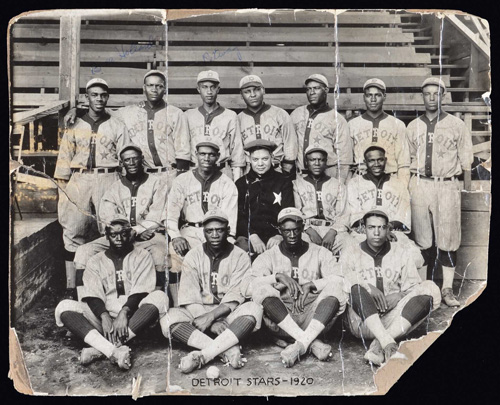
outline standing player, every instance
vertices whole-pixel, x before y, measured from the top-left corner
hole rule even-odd
[[[333,325],[338,316],[344,312],[348,297],[349,288],[344,283],[344,279],[338,275],[339,267],[330,251],[320,246],[302,241],[303,223],[302,215],[297,208],[285,208],[278,215],[279,230],[284,239],[280,244],[265,252],[256,259],[252,266],[251,276],[242,283],[242,292],[251,295],[254,302],[263,306],[267,325],[271,333],[285,339],[293,339],[294,342],[281,352],[281,358],[285,367],[291,367],[310,350],[320,361],[325,361],[332,357],[332,347],[318,339],[320,333],[328,331]]]
[[[191,154],[191,146],[186,117],[180,109],[172,105],[167,105],[164,99],[166,88],[166,78],[164,73],[158,70],[151,70],[145,74],[144,79],[143,91],[146,99],[135,105],[127,106],[115,111],[107,111],[107,113],[120,119],[127,125],[127,140],[132,142],[139,146],[143,152],[145,169],[147,173],[161,177],[167,193],[177,172],[183,172],[189,169]],[[76,116],[76,110],[72,110],[65,116],[65,122],[73,122]]]
[[[197,78],[197,90],[201,97],[203,104],[199,108],[189,109],[184,113],[187,118],[191,142],[192,154],[192,161],[196,163],[196,145],[204,140],[205,137],[211,137],[213,142],[217,143],[220,153],[217,163],[218,165],[226,175],[235,181],[242,175],[242,170],[246,165],[238,119],[235,112],[221,106],[217,101],[217,96],[220,90],[220,82],[218,73],[210,70],[200,72]]]
[[[282,238],[278,233],[276,219],[282,208],[294,206],[292,182],[285,175],[275,170],[272,166],[272,152],[277,148],[275,144],[265,139],[258,139],[247,144],[246,149],[250,154],[250,171],[236,182],[238,193],[238,200],[237,245],[244,250],[258,255],[281,242]]]
[[[152,176],[144,171],[142,150],[134,144],[128,144],[122,148],[119,154],[122,163],[125,169],[126,175],[112,184],[103,196],[99,209],[99,220],[106,225],[117,215],[123,215],[128,218],[134,232],[135,246],[145,249],[151,254],[155,265],[158,287],[163,289],[165,282],[165,270],[164,263],[167,250],[166,238],[160,231],[164,229],[163,222],[166,218],[166,196],[162,187],[161,180],[158,176]],[[109,240],[104,236],[82,246],[77,249],[74,260],[77,273],[83,272],[89,259],[96,254],[109,248]]]
[[[247,106],[247,108],[238,114],[244,148],[250,142],[260,139],[265,139],[274,143],[278,146],[273,152],[273,166],[277,167],[282,166],[278,170],[282,169],[284,174],[294,173],[296,169],[295,164],[298,149],[297,138],[293,124],[290,117],[286,111],[278,107],[264,103],[265,88],[260,77],[255,75],[244,76],[240,81],[240,93]]]
[[[298,170],[305,171],[305,158],[304,154],[309,145],[322,146],[328,153],[326,174],[344,183],[349,173],[350,166],[353,162],[353,149],[352,140],[349,136],[345,118],[327,104],[328,84],[327,78],[320,74],[313,74],[305,81],[307,97],[310,105],[299,107],[292,112],[291,117],[298,139]]]
[[[55,311],[56,322],[59,327],[64,326],[90,346],[82,350],[80,361],[84,366],[97,358],[106,357],[123,369],[129,369],[131,365],[130,356],[130,348],[124,344],[165,315],[168,309],[167,295],[162,291],[154,291],[155,285],[154,264],[148,251],[132,246],[132,229],[128,221],[123,217],[115,217],[106,228],[106,234],[110,247],[107,251],[98,253],[89,260],[87,268],[83,275],[83,292],[82,302],[64,300],[59,303]]]
[[[180,368],[183,373],[188,373],[202,366],[222,354],[233,368],[241,368],[244,364],[241,359],[239,344],[248,334],[260,328],[262,316],[262,308],[254,302],[246,302],[240,291],[241,280],[250,270],[250,259],[245,252],[227,241],[227,237],[229,233],[228,218],[221,209],[208,210],[203,219],[203,230],[206,242],[191,249],[184,259],[179,291],[179,307],[170,309],[167,316],[161,322],[163,333],[167,338],[171,335],[182,343],[197,349],[181,359]],[[207,335],[208,330],[218,336],[214,340]]]
[[[350,305],[347,312],[347,318],[351,332],[355,337],[373,340],[364,358],[376,365],[380,365],[395,355],[401,357],[395,340],[406,335],[416,328],[433,310],[439,308],[441,299],[439,288],[431,281],[421,281],[413,260],[407,255],[405,246],[398,243],[388,241],[389,219],[385,212],[374,209],[363,216],[367,239],[358,245],[349,245],[340,257],[341,267],[344,275],[351,283]]]
[[[89,104],[88,112],[81,118],[77,118],[74,125],[64,131],[59,151],[54,177],[58,182],[60,189],[58,207],[58,217],[63,230],[63,237],[65,250],[67,298],[75,298],[75,281],[76,273],[73,261],[76,250],[81,245],[94,239],[99,235],[98,231],[102,230],[101,224],[97,224],[94,214],[98,214],[101,199],[104,193],[118,177],[119,166],[117,152],[124,142],[126,129],[122,122],[106,113],[105,108],[109,98],[108,85],[103,79],[91,79],[86,86],[86,98]]]
[[[176,305],[177,284],[181,269],[182,259],[189,250],[205,241],[202,225],[203,217],[208,210],[218,208],[225,212],[229,219],[230,230],[236,229],[238,202],[238,192],[232,180],[224,174],[217,168],[216,163],[220,156],[218,144],[211,137],[207,137],[198,143],[196,155],[198,162],[197,168],[178,176],[174,181],[168,197],[167,210],[167,232],[171,241],[169,248],[171,259],[171,273],[169,277],[169,290]],[[183,224],[179,230],[179,222],[180,218]],[[231,233],[233,244],[235,234]]]
[[[305,151],[305,161],[308,173],[305,177],[299,176],[293,182],[295,206],[302,212],[305,220],[305,231],[304,240],[327,248],[335,254],[341,249],[346,238],[350,238],[347,232],[349,217],[346,212],[347,198],[345,186],[336,179],[325,174],[327,158],[327,152],[324,148],[311,145]]]
[[[457,253],[461,240],[461,186],[457,176],[470,169],[473,159],[471,135],[466,126],[461,120],[441,110],[442,99],[447,89],[442,80],[436,77],[430,77],[423,82],[422,91],[425,108],[425,114],[412,121],[408,126],[407,135],[410,147],[411,161],[410,169],[413,175],[409,189],[411,197],[412,226],[415,242],[423,251],[424,257],[428,256],[433,244],[433,230],[437,247],[437,262],[442,265],[443,276],[442,295],[447,306],[460,306],[459,302],[453,294],[453,282],[457,258]]]
[[[384,112],[383,105],[386,98],[386,85],[381,79],[373,78],[366,81],[363,87],[364,94],[363,97],[366,107],[366,112],[348,122],[349,134],[354,143],[354,159],[355,163],[358,167],[360,174],[364,174],[366,169],[364,162],[364,152],[369,145],[379,145],[385,150],[387,161],[385,169],[386,173],[397,175],[398,179],[408,186],[410,176],[409,171],[410,161],[409,148],[405,132],[406,130],[405,124],[400,120]]]

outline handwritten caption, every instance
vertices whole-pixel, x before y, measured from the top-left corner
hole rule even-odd
[[[240,61],[242,60],[242,56],[238,48],[239,47],[230,47],[224,50],[220,50],[216,49],[210,52],[207,52],[203,53],[202,58],[204,62],[211,62],[224,57],[227,55],[236,55],[237,59]]]
[[[289,378],[273,377],[255,377],[241,378],[231,377],[229,378],[217,378],[213,379],[205,378],[194,378],[190,381],[193,387],[213,387],[220,386],[224,387],[229,386],[278,386],[282,385],[299,386],[307,386],[314,385],[314,379],[310,377],[293,377]]]

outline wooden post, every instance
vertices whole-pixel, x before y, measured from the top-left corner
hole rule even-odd
[[[60,20],[60,43],[59,66],[59,100],[69,100],[69,107],[72,108],[76,107],[79,94],[80,48],[80,39],[81,17],[77,15],[72,15],[70,11],[68,15],[62,16]],[[67,108],[59,111],[59,132],[58,143],[62,136],[62,131],[64,127],[63,118],[67,111]]]
[[[469,169],[464,171],[464,188],[467,192],[472,190],[471,169],[472,168],[467,168]],[[464,122],[470,133],[472,130],[472,114],[470,113],[465,113],[464,116]]]

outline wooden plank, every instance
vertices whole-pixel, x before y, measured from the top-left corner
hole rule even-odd
[[[226,12],[193,17],[176,20],[178,22],[214,23],[253,24],[266,24],[270,25],[275,24],[332,24],[336,21],[333,13],[324,11],[297,11],[277,10],[269,13],[256,11],[240,12]],[[338,24],[357,24],[386,25],[397,24],[401,23],[401,18],[397,15],[384,12],[344,12],[338,15]]]
[[[336,60],[335,47],[250,47],[245,48],[241,47],[224,47],[210,48],[198,46],[169,46],[167,51],[169,62],[180,62],[184,63],[195,62],[263,62],[292,63],[359,63],[363,64],[378,63],[406,64],[423,64],[430,63],[430,55],[425,53],[417,53],[410,47],[380,47],[376,46],[364,47],[341,47],[338,53],[338,60]]]
[[[69,100],[60,100],[58,101],[51,102],[48,104],[40,107],[34,110],[26,111],[13,114],[12,120],[14,124],[23,125],[32,121],[40,119],[44,117],[55,113],[64,108],[69,106]]]
[[[461,196],[461,211],[476,211],[489,212],[491,208],[491,193],[487,192],[470,192],[462,191]]]
[[[480,37],[479,33],[474,33],[461,21],[459,19],[456,15],[452,14],[445,14],[445,16],[467,39],[471,41],[471,43],[481,51],[486,58],[490,59],[490,47],[479,38]]]
[[[295,42],[311,43],[320,42],[367,43],[411,43],[415,40],[412,33],[402,33],[401,28],[361,28],[339,27],[337,38],[334,27],[296,27],[292,29],[288,27],[209,27],[174,26],[168,29],[168,41],[180,41],[219,42],[284,42],[288,43]]]
[[[57,21],[63,16],[73,15],[80,16],[82,20],[111,21],[117,21],[132,22],[134,21],[147,22],[151,21],[156,22],[161,22],[163,18],[165,11],[164,9],[135,9],[131,12],[127,10],[112,9],[104,10],[80,9],[78,10],[47,10],[32,12],[29,14],[24,16],[19,20],[24,21],[38,20]]]
[[[153,62],[154,57],[159,62],[165,62],[166,58],[164,46],[153,44],[89,44],[83,43],[80,47],[80,62],[108,63],[141,63]],[[40,44],[32,43],[14,43],[12,47],[14,62],[59,62],[59,43]]]
[[[463,211],[461,219],[462,229],[462,239],[461,246],[488,246],[489,235],[490,212],[483,212]]]
[[[477,247],[461,246],[457,252],[457,265],[455,278],[464,278],[470,280],[487,280],[488,264],[488,247],[486,246]]]
[[[487,151],[491,151],[491,141],[487,141],[489,142],[484,142],[479,144],[473,145],[473,147],[472,149],[474,154],[481,152]]]
[[[285,88],[302,87],[305,79],[312,73],[316,71],[324,75],[334,84],[336,75],[338,75],[340,88],[361,88],[367,79],[373,77],[379,78],[385,82],[388,88],[419,88],[424,78],[432,73],[427,68],[358,67],[341,68],[337,73],[335,67],[282,67],[256,66],[252,68],[245,66],[173,66],[168,68],[169,84],[169,89],[193,89],[196,85],[196,76],[200,71],[210,68],[217,71],[221,78],[223,88],[238,88],[240,79],[244,76],[250,74],[259,75],[267,88]],[[88,80],[95,77],[100,77],[107,81],[112,89],[137,89],[143,86],[143,77],[147,70],[127,67],[104,67],[98,69],[91,67],[80,67],[80,88],[84,88]],[[59,84],[58,71],[58,66],[13,66],[13,84],[14,88],[57,88]],[[443,75],[446,86],[450,85],[449,75]]]

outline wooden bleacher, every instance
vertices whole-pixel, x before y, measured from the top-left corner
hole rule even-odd
[[[490,107],[481,97],[489,88],[489,60],[482,46],[478,46],[460,25],[461,21],[472,32],[476,31],[484,37],[486,28],[475,20],[467,20],[461,15],[458,22],[447,18],[442,22],[432,15],[392,11],[374,12],[349,11],[336,15],[326,12],[300,11],[278,11],[271,13],[241,13],[233,12],[170,20],[164,25],[164,15],[146,11],[135,14],[117,11],[115,15],[90,10],[81,12],[81,28],[79,32],[78,98],[73,100],[60,90],[65,84],[65,60],[61,60],[64,31],[61,21],[62,13],[44,12],[24,16],[13,25],[10,32],[13,124],[26,127],[22,148],[23,160],[47,168],[46,173],[52,175],[53,165],[44,163],[56,160],[58,138],[57,116],[51,108],[58,108],[60,116],[69,105],[84,104],[84,85],[91,78],[100,77],[109,82],[111,88],[110,107],[115,108],[142,100],[142,82],[145,71],[152,68],[168,69],[168,102],[185,110],[200,105],[200,100],[196,90],[196,76],[201,70],[214,69],[220,74],[222,88],[218,99],[223,106],[239,111],[245,107],[237,86],[243,75],[254,74],[261,76],[266,87],[266,101],[290,111],[307,102],[303,86],[305,78],[312,73],[322,73],[331,81],[329,102],[349,119],[363,110],[362,85],[369,77],[377,77],[385,81],[388,88],[385,109],[407,123],[424,110],[419,87],[426,76],[441,74],[449,89],[444,100],[445,110],[462,118],[472,132],[475,156],[483,160],[489,160],[491,145]],[[474,228],[477,220],[483,225],[489,222],[489,205],[473,202],[464,204],[463,225],[466,230]],[[463,247],[469,257],[487,247],[487,235],[472,242],[465,234]],[[471,189],[489,191],[489,181],[472,181]],[[468,278],[484,278],[485,266],[479,266],[482,271]],[[39,112],[33,120],[25,120],[34,110]]]

